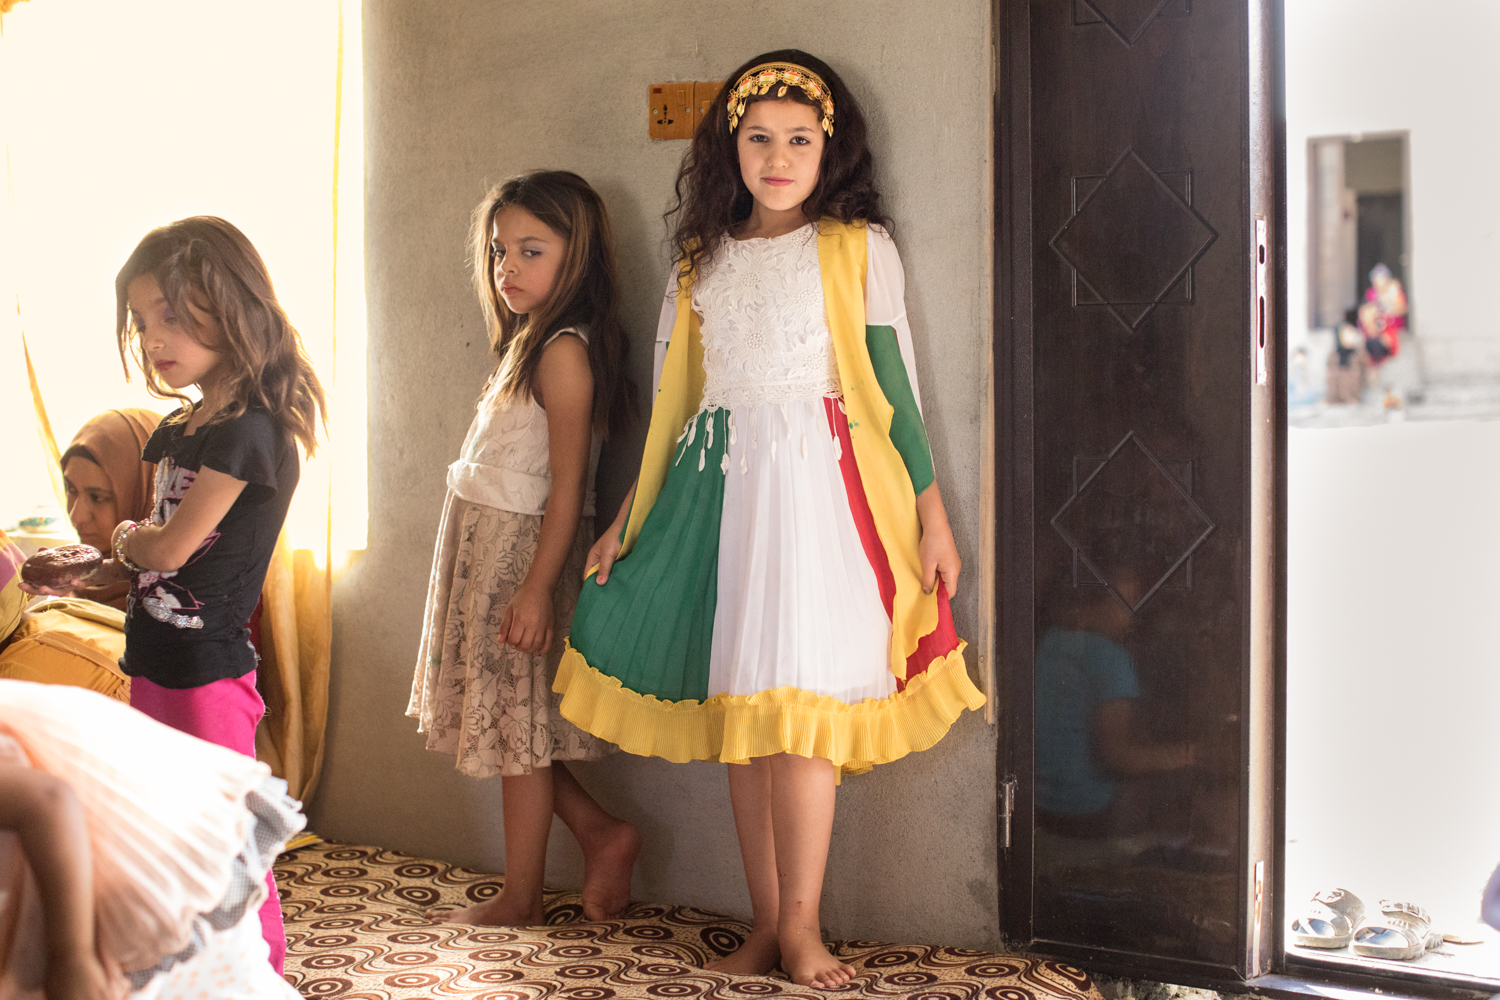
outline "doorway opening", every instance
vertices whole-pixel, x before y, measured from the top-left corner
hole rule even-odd
[[[1488,718],[1500,696],[1493,612],[1500,586],[1488,568],[1500,555],[1500,531],[1490,510],[1500,477],[1488,457],[1500,452],[1500,334],[1472,277],[1495,269],[1494,208],[1462,196],[1468,177],[1490,160],[1488,141],[1450,109],[1454,92],[1485,100],[1500,91],[1500,75],[1447,17],[1416,10],[1404,19],[1398,56],[1384,28],[1400,8],[1383,0],[1330,0],[1321,5],[1286,5],[1286,97],[1289,237],[1287,342],[1284,948],[1287,965],[1312,976],[1340,971],[1397,976],[1493,993],[1500,982],[1500,933],[1480,922],[1480,896],[1500,854],[1492,832],[1500,819]],[[1348,923],[1325,919],[1357,896],[1363,912]],[[1400,72],[1368,72],[1375,53],[1401,66]],[[1490,7],[1465,2],[1474,16],[1494,22]],[[1412,933],[1379,929],[1404,923]]]

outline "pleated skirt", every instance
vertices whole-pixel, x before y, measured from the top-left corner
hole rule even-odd
[[[703,759],[737,762],[782,751],[827,758],[843,771],[859,771],[937,742],[959,714],[979,697],[967,675],[945,597],[941,598],[940,632],[923,643],[931,657],[902,679],[890,670],[890,572],[875,532],[848,438],[847,420],[837,399],[814,399],[704,410],[685,429],[664,485],[630,554],[616,562],[605,585],[586,581],[557,680],[564,717],[627,750],[676,760]]]

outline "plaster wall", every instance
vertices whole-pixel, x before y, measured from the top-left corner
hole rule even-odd
[[[452,759],[426,751],[406,708],[447,464],[460,445],[489,365],[481,316],[466,278],[465,233],[469,212],[491,182],[532,167],[568,168],[587,176],[608,203],[616,233],[637,385],[650,387],[651,343],[667,271],[662,213],[685,143],[648,140],[644,96],[650,81],[720,79],[755,52],[795,45],[819,54],[842,72],[871,119],[877,171],[903,256],[928,431],[966,572],[955,607],[960,633],[977,637],[981,428],[990,319],[990,6],[988,0],[914,4],[898,0],[836,0],[813,7],[783,0],[747,4],[518,0],[366,1],[364,16],[368,185],[370,548],[336,585],[333,689],[324,775],[311,813],[318,832],[502,871],[505,861],[499,780],[475,781],[454,772]],[[994,730],[970,712],[936,748],[847,780],[841,788],[822,915],[834,936],[930,942],[985,948],[998,946]],[[606,807],[640,825],[645,840],[634,896],[749,915],[722,764],[677,764],[622,755],[575,770]],[[600,476],[600,511],[616,510],[638,458],[643,430],[608,449]],[[576,887],[582,858],[560,823],[553,832],[548,881]]]
[[[1500,133],[1488,125],[1485,111],[1500,101],[1500,61],[1494,58],[1491,41],[1500,31],[1500,7],[1489,0],[1452,0],[1416,6],[1401,0],[1322,0],[1286,3],[1287,156],[1289,248],[1288,289],[1289,323],[1294,344],[1306,331],[1308,316],[1308,138],[1408,131],[1409,288],[1414,332],[1428,375],[1435,378],[1500,377],[1500,331],[1487,295],[1500,268],[1500,206],[1492,199],[1474,196],[1477,178],[1487,177],[1500,154]]]

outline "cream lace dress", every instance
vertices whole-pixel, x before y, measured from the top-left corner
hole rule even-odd
[[[594,478],[600,442],[593,442],[583,517],[554,592],[555,646],[545,654],[524,654],[500,641],[499,628],[508,605],[534,559],[551,484],[546,413],[533,398],[500,407],[493,386],[483,395],[457,461],[449,467],[447,492],[430,578],[421,640],[407,715],[417,719],[428,749],[454,755],[456,769],[475,778],[526,774],[555,760],[593,760],[614,751],[614,745],[583,732],[557,714],[551,683],[578,597],[587,553],[594,539]]]

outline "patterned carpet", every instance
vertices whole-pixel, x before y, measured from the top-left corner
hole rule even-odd
[[[551,890],[546,895],[547,927],[523,929],[479,928],[429,923],[422,915],[426,907],[480,901],[500,892],[504,878],[385,850],[317,841],[283,854],[276,865],[289,943],[285,973],[304,996],[372,1000],[461,997],[495,1000],[650,1000],[869,997],[936,1000],[1100,1000],[1087,973],[1060,963],[933,946],[901,946],[855,941],[838,943],[834,952],[858,970],[858,977],[842,988],[824,991],[798,987],[783,978],[734,977],[705,971],[701,964],[736,948],[749,928],[740,921],[685,907],[633,903],[620,920],[583,924],[578,894]]]

